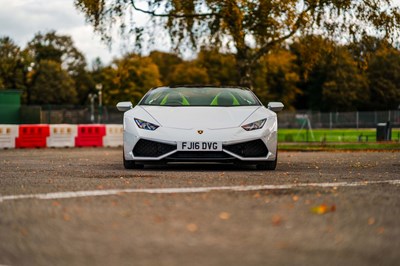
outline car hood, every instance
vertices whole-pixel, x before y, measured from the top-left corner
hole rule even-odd
[[[156,106],[139,106],[145,111],[163,127],[186,129],[202,128],[213,129],[218,129],[238,127],[258,109],[263,107],[259,106],[250,106],[228,107],[178,107]]]

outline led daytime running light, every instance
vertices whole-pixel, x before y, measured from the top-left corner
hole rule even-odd
[[[266,122],[267,119],[264,119],[251,123],[244,125],[242,127],[244,130],[249,131],[260,129],[263,127]]]
[[[146,121],[141,120],[136,118],[134,118],[134,120],[137,126],[142,129],[147,130],[153,131],[157,129],[159,126]]]

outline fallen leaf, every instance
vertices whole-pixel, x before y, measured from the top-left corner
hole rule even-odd
[[[71,218],[70,217],[68,214],[64,213],[63,216],[64,221],[70,221]]]
[[[28,232],[26,228],[20,228],[20,234],[23,236],[27,236],[28,234]]]
[[[375,218],[373,217],[369,217],[368,220],[368,225],[372,225],[375,224]]]
[[[311,212],[315,214],[325,214],[329,212],[333,212],[336,211],[336,206],[334,205],[329,206],[326,204],[322,204],[318,206],[316,206],[311,208]]]
[[[383,234],[385,230],[384,227],[379,227],[377,230],[378,234]]]
[[[227,212],[222,212],[219,214],[219,218],[222,220],[228,220],[230,218],[230,214]]]
[[[275,246],[279,249],[284,249],[289,248],[289,244],[286,242],[281,241],[281,242],[276,243]]]
[[[165,222],[166,219],[163,217],[161,216],[157,216],[154,218],[154,222],[157,223],[161,223]]]
[[[128,211],[122,211],[118,213],[120,214],[119,215],[126,218],[131,216],[130,212]]]
[[[198,226],[197,225],[193,223],[188,223],[186,227],[189,232],[196,232],[198,230]]]
[[[279,215],[273,215],[272,220],[272,224],[275,226],[279,226],[282,222],[282,217]]]

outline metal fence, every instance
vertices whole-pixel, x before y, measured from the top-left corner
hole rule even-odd
[[[326,128],[330,129],[337,128],[375,128],[378,123],[385,123],[389,120],[392,127],[396,128],[400,128],[400,110],[391,110],[387,111],[363,112],[333,112],[329,113],[302,111],[292,112],[284,112],[278,113],[279,123],[280,128],[322,128]],[[91,109],[90,106],[66,106],[45,105],[43,106],[21,106],[21,123],[38,123],[57,124],[61,123],[80,124],[96,123],[115,124],[122,124],[123,113],[118,111],[116,107],[112,106],[105,106],[101,108],[97,108]]]
[[[386,111],[358,112],[331,112],[327,113],[302,111],[292,112],[283,112],[278,114],[280,128],[299,128],[304,127],[333,129],[334,128],[375,128],[378,123],[385,123],[389,121],[392,127],[400,127],[400,110],[390,110]]]
[[[93,123],[114,124],[122,124],[123,113],[118,111],[116,107],[102,106],[104,107],[92,109],[90,106],[76,106],[54,105],[46,105],[42,106],[22,106],[20,111],[21,117],[21,123],[29,123],[27,124],[35,123],[58,124],[66,123],[69,124],[89,124]]]

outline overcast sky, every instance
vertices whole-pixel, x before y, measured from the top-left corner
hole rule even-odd
[[[59,34],[71,36],[75,45],[85,56],[89,65],[95,57],[100,57],[104,63],[109,63],[113,57],[119,56],[124,53],[118,44],[112,46],[112,51],[105,44],[101,42],[99,36],[93,33],[93,27],[85,23],[84,15],[76,10],[73,4],[74,0],[0,0],[0,36],[8,36],[18,45],[23,48],[34,36],[39,31],[43,33],[54,30]]]
[[[84,15],[76,10],[73,4],[74,0],[0,0],[0,36],[7,36],[14,40],[14,42],[23,48],[33,38],[35,33],[40,32],[45,33],[54,29],[59,34],[71,36],[75,45],[86,57],[87,61],[90,65],[94,58],[99,57],[106,64],[110,62],[113,57],[118,57],[126,52],[119,43],[114,43],[111,50],[101,42],[99,36],[93,33],[93,28],[85,22]],[[394,2],[399,6],[400,0],[395,0]]]

